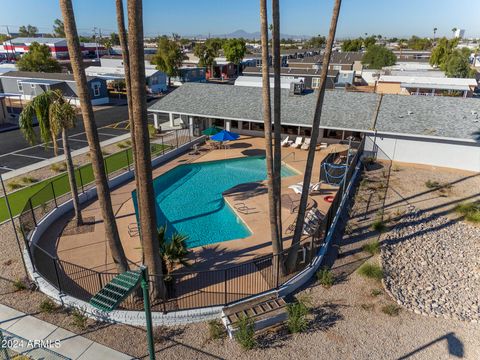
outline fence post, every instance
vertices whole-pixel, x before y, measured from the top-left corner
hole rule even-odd
[[[164,139],[163,135],[161,138],[162,146],[162,155],[166,154],[165,153]]]
[[[101,274],[100,272],[96,273],[98,274],[99,284],[100,285],[99,290],[103,288],[103,286]]]
[[[83,180],[81,170],[81,168],[78,168],[79,175],[82,191],[82,193],[85,193]]]
[[[58,285],[58,289],[60,293],[62,293],[62,289],[61,288],[59,275],[58,271],[57,262],[58,259],[54,257],[52,259],[54,267],[57,283]]]
[[[279,282],[280,272],[280,261],[282,261],[282,258],[278,255],[280,254],[275,254],[274,253],[273,258],[277,257],[276,262],[276,289],[280,288],[279,287],[280,281]]]
[[[178,149],[179,146],[178,141],[178,130],[175,130],[176,142],[176,148]]]
[[[33,221],[36,228],[37,226],[37,224],[34,212],[33,207],[31,200],[31,198],[29,198],[29,204],[31,212],[33,219]]]
[[[227,269],[224,269],[224,305],[226,305],[228,304],[227,295]]]
[[[55,206],[57,209],[58,207],[58,206],[55,192],[53,184],[53,181],[51,182],[50,183],[53,195]]]
[[[128,149],[125,151],[127,162],[128,171],[132,170],[130,168],[130,164],[128,152]],[[133,148],[132,151],[133,153]]]

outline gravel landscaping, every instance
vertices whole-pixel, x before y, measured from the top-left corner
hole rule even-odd
[[[450,220],[445,217],[414,210],[402,218],[400,223],[384,238],[385,245],[382,249],[382,263],[386,274],[385,285],[397,302],[416,313],[477,322],[480,318],[480,229],[463,222]]]

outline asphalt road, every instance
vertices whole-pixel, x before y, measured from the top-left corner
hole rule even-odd
[[[55,155],[51,146],[45,147],[43,143],[35,146],[30,145],[24,138],[20,130],[13,130],[0,133],[0,173],[4,173],[16,169],[53,157]],[[117,105],[95,111],[95,119],[99,134],[100,142],[129,132],[125,127],[128,119],[128,109],[126,105]],[[81,115],[79,115],[75,129],[70,130],[70,145],[73,151],[88,146],[85,134]],[[59,155],[63,154],[61,141],[59,139]],[[120,123],[117,129],[110,125]],[[39,130],[38,126],[35,130],[38,135]]]

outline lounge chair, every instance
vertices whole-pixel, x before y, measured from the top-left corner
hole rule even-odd
[[[317,182],[319,183],[311,183],[309,187],[309,194],[320,192],[320,190],[322,182]],[[302,193],[303,185],[303,184],[301,181],[300,183],[289,186],[288,188],[292,189],[295,193],[300,194]]]
[[[310,146],[311,139],[309,138],[305,138],[305,140],[303,144],[301,145],[301,149],[304,150],[308,150]]]
[[[281,146],[284,147],[292,146],[290,145],[294,142],[290,140],[289,141],[289,136],[288,136],[281,142]]]
[[[320,150],[327,149],[328,145],[328,143],[320,143]]]
[[[317,207],[313,207],[306,213],[305,220],[303,226],[303,231],[302,231],[304,235],[313,235],[317,231],[325,217],[325,215],[319,211]],[[296,224],[296,220],[290,225],[289,225],[285,232],[288,234],[294,232]]]
[[[303,139],[302,137],[297,137],[295,141],[295,142],[290,145],[291,147],[298,148],[302,145]]]

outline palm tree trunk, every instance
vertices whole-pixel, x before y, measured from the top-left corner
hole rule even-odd
[[[295,269],[300,241],[302,235],[310,184],[315,156],[316,147],[319,134],[319,129],[321,121],[321,116],[325,92],[325,88],[330,60],[341,4],[341,0],[335,0],[330,27],[328,38],[322,64],[320,80],[320,87],[317,99],[312,127],[311,138],[304,175],[301,199],[298,209],[298,215],[291,247],[289,251],[287,262],[287,268],[289,272]]]
[[[140,224],[141,234],[145,263],[149,268],[151,274],[155,275],[153,290],[156,297],[162,296],[166,293],[163,281],[162,262],[158,240],[155,210],[149,135],[147,125],[146,89],[144,53],[142,0],[128,0],[128,44],[130,60],[130,71],[132,107],[135,134],[138,187],[137,194]]]
[[[78,96],[80,103],[85,131],[89,145],[98,198],[105,227],[105,236],[110,248],[112,258],[119,272],[124,272],[128,270],[128,263],[120,239],[117,226],[115,220],[108,183],[105,171],[103,156],[102,154],[92,106],[85,73],[82,67],[82,56],[71,0],[60,0],[60,5],[64,22],[65,32],[73,73],[78,90]]]
[[[83,225],[83,220],[80,208],[78,192],[75,175],[75,171],[69,145],[68,134],[67,129],[63,127],[62,132],[63,149],[65,154],[67,171],[71,192],[74,210],[76,225],[77,227]]]
[[[125,79],[125,84],[127,96],[127,101],[128,111],[132,149],[136,186],[137,190],[139,188],[137,173],[136,148],[135,133],[135,124],[133,120],[132,105],[131,85],[130,72],[129,53],[127,39],[127,35],[125,26],[123,2],[122,0],[116,0],[116,10],[118,31],[119,35],[119,39],[122,51],[122,56],[124,69]],[[142,257],[142,262],[144,260]]]
[[[283,251],[283,244],[281,240],[283,231],[282,228],[281,205],[281,86],[280,75],[281,69],[280,46],[280,25],[279,0],[272,0],[272,10],[273,22],[272,37],[274,82],[273,105],[274,142],[273,172],[274,174],[274,196],[276,207],[276,211],[278,232],[280,236],[279,243],[279,251]]]
[[[269,218],[273,257],[273,267],[278,270],[279,255],[281,252],[281,233],[278,232],[277,219],[277,212],[275,200],[275,195],[272,150],[272,129],[271,106],[269,65],[268,60],[269,55],[268,36],[267,5],[265,0],[260,0],[261,39],[262,55],[262,88],[263,110],[264,130],[266,154],[267,181]],[[277,273],[274,269],[275,274]]]

